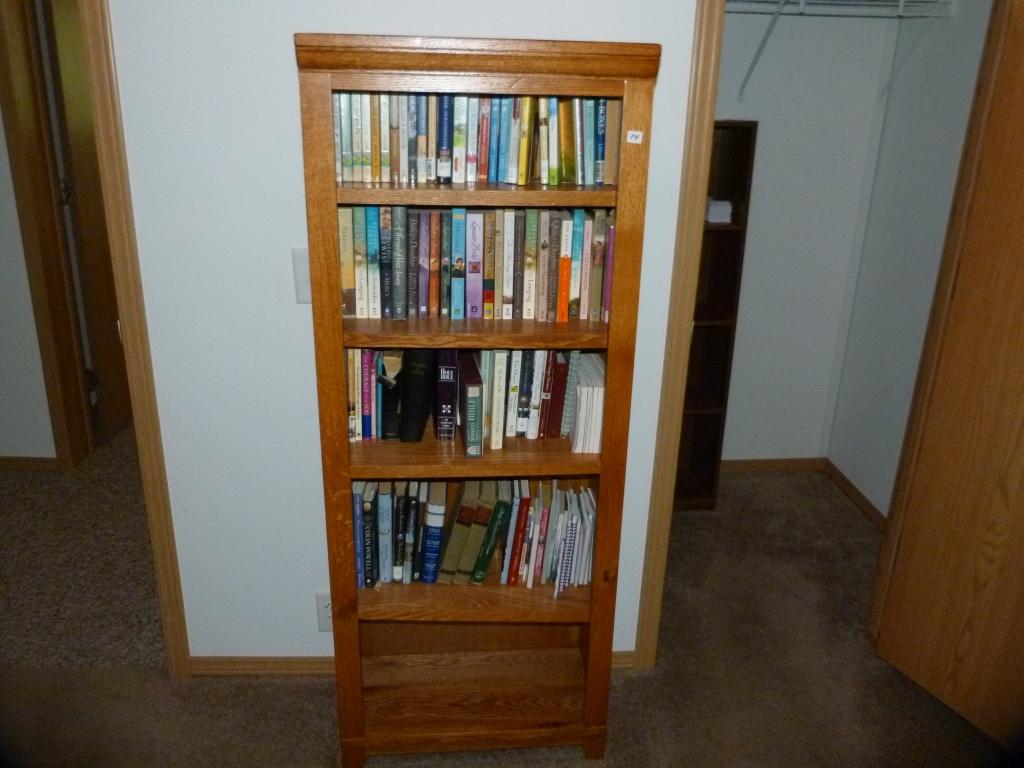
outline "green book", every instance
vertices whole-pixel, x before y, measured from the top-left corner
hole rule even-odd
[[[489,481],[487,491],[482,495],[481,504],[490,503],[492,510],[471,578],[471,582],[475,584],[483,584],[501,536],[501,532],[506,528],[510,510],[510,502],[497,500],[497,481]]]

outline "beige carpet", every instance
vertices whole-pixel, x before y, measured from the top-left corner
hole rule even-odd
[[[863,618],[880,535],[826,478],[815,474],[726,474],[718,511],[679,514],[672,533],[659,665],[654,671],[614,673],[607,754],[603,763],[586,762],[576,748],[370,758],[368,766],[687,766],[743,768],[806,766],[992,766],[1000,755],[991,741],[874,656],[863,635]],[[332,681],[325,678],[244,678],[171,681],[164,675],[158,614],[133,442],[124,433],[70,474],[0,473],[0,741],[7,748],[0,760],[11,766],[183,766],[335,766],[336,726]]]

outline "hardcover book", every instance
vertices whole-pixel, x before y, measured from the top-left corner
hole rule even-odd
[[[380,431],[382,440],[399,440],[401,431],[400,418],[401,389],[399,380],[402,363],[402,353],[398,350],[386,350],[381,355],[381,367],[382,371],[378,378],[381,388],[381,420]]]
[[[418,481],[410,481],[405,506],[404,545],[401,582],[407,585],[413,581],[415,546],[419,524],[419,504],[418,500],[419,486]]]
[[[520,126],[522,114],[522,97],[512,97],[511,106],[511,115],[507,145],[508,158],[507,163],[507,172],[504,181],[510,184],[516,184],[518,179],[519,143],[520,139]]]
[[[592,98],[583,98],[584,129],[583,135],[584,143],[584,181],[586,185],[595,185],[596,135],[596,100]]]
[[[515,209],[514,217],[513,281],[512,286],[513,318],[523,318],[523,297],[525,249],[525,217],[526,211],[522,209]]]
[[[434,424],[436,438],[440,441],[454,440],[456,428],[458,400],[458,350],[445,348],[437,350],[436,357],[437,361],[436,368],[437,373],[434,388]]]
[[[416,166],[417,180],[422,183],[428,180],[427,171],[428,141],[428,99],[427,94],[417,94],[417,103],[416,144]]]
[[[426,482],[419,482],[419,493],[416,510],[416,533],[414,539],[413,566],[412,581],[423,581],[424,558],[428,501],[431,484]]]
[[[471,578],[472,584],[481,584],[485,581],[488,569],[498,547],[501,534],[507,525],[509,510],[509,503],[498,499],[497,481],[483,481],[479,506],[483,510],[489,509],[490,513],[477,518],[487,517],[487,524],[479,554],[476,561]]]
[[[427,182],[433,182],[437,180],[437,148],[438,102],[438,98],[436,94],[428,94],[428,106],[426,176]]]
[[[558,212],[551,212],[549,222],[549,257],[547,273],[546,296],[546,322],[553,322],[557,321],[561,241],[561,230],[562,220]]]
[[[466,183],[473,183],[477,182],[478,168],[479,130],[479,120],[480,98],[476,96],[470,96],[467,101],[467,127],[466,150]]]
[[[549,97],[539,97],[537,101],[537,121],[538,125],[537,136],[538,140],[537,153],[539,155],[540,171],[539,181],[545,185],[549,183],[549,155],[548,142],[549,122],[548,117]]]
[[[561,426],[563,418],[569,366],[568,360],[562,352],[557,352],[553,366],[551,397],[551,404],[545,426],[545,437],[558,438],[562,437]]]
[[[491,363],[491,389],[490,402],[491,406],[490,415],[489,447],[493,450],[498,450],[502,448],[505,429],[506,394],[507,380],[507,369],[509,352],[505,350],[493,350],[493,355]]]
[[[494,319],[503,319],[504,260],[503,256],[504,246],[504,232],[505,210],[496,208],[495,212],[494,251]]]
[[[483,384],[472,353],[463,351],[459,356],[460,396],[460,415],[466,457],[482,457],[482,390]]]
[[[357,481],[352,483],[353,542],[355,553],[356,585],[360,588],[364,586],[364,573],[365,567],[363,526],[363,496],[366,485],[364,481]]]
[[[576,185],[585,185],[585,122],[584,99],[576,96],[572,100],[573,114],[573,132],[575,159],[574,157]]]
[[[508,176],[509,154],[509,139],[512,128],[513,97],[500,97],[500,137],[498,143],[497,173],[496,182],[506,183]]]
[[[453,243],[453,210],[444,210],[440,212],[441,220],[439,298],[440,305],[439,312],[440,317],[452,317],[452,301],[453,255],[452,251]]]
[[[362,142],[362,101],[359,93],[350,94],[351,118],[351,133],[353,158],[352,181],[363,182],[363,172],[362,165],[363,161]]]
[[[441,211],[431,209],[429,219],[429,317],[440,317],[440,271],[441,249]]]
[[[362,518],[363,540],[363,583],[365,587],[372,587],[376,584],[378,576],[378,541],[377,518],[377,504],[376,500],[377,484],[373,482],[367,482],[363,494],[363,511]]]
[[[436,353],[434,349],[405,349],[402,356],[402,367],[400,375],[401,402],[400,419],[400,438],[402,442],[420,442],[431,411],[436,361]]]
[[[537,232],[538,243],[537,248],[536,282],[535,295],[535,316],[538,321],[547,321],[547,300],[550,244],[550,212],[547,208],[539,212]]]
[[[587,320],[589,316],[590,290],[592,259],[593,215],[587,211],[584,219],[581,264],[580,295],[579,314],[580,319]]]
[[[442,535],[445,519],[447,483],[434,481],[429,484],[430,488],[426,509],[423,537],[423,558],[421,574],[421,581],[425,583],[433,583],[437,581],[441,555]]]
[[[408,117],[408,151],[408,181],[410,185],[416,185],[420,180],[418,173],[418,137],[417,133],[419,124],[419,102],[416,94],[409,94],[407,101]]]
[[[390,96],[387,94],[380,94],[380,178],[382,182],[387,183],[391,180],[390,163]]]
[[[580,318],[580,294],[581,284],[585,213],[583,209],[574,209],[573,214],[571,252],[571,263],[568,312],[569,319]]]
[[[368,183],[372,181],[372,171],[371,114],[370,93],[362,93],[360,96],[362,120],[361,121],[362,155],[361,163],[362,171],[362,181]]]
[[[380,141],[381,129],[380,94],[374,93],[369,95],[370,105],[370,135],[371,157],[371,175],[370,182],[379,183],[381,179],[381,150]]]
[[[559,103],[558,97],[548,97],[548,174],[547,183],[552,186],[557,186],[560,182],[560,144]]]
[[[595,129],[595,147],[594,172],[595,184],[602,186],[605,182],[605,163],[608,99],[599,97],[596,102]]]
[[[594,216],[590,278],[588,319],[593,322],[598,322],[602,319],[605,249],[607,230],[607,211],[598,208]]]
[[[407,513],[407,481],[397,481],[394,486],[392,525],[393,556],[392,563],[392,582],[402,582],[404,572]]]
[[[488,182],[491,134],[491,105],[492,99],[488,97],[481,97],[479,108],[479,128],[477,158],[477,181]]]
[[[399,129],[398,144],[399,166],[399,182],[404,185],[409,183],[409,139],[410,131],[408,102],[410,98],[408,94],[400,94],[398,98],[398,119]]]
[[[339,116],[341,131],[342,182],[353,182],[353,143],[352,120],[352,93],[341,93],[339,101]]]
[[[420,210],[411,207],[407,212],[407,266],[406,285],[407,295],[406,304],[408,317],[416,317],[419,313],[419,252]]]
[[[525,211],[525,234],[523,268],[522,307],[522,318],[529,320],[536,319],[537,268],[538,250],[539,213],[536,208],[530,208]]]
[[[444,549],[437,581],[441,583],[450,584],[456,575],[477,510],[477,504],[479,492],[479,481],[469,480],[464,483],[444,545]]]
[[[502,319],[513,319],[514,305],[515,259],[516,225],[516,209],[505,209],[503,223],[503,240],[502,263],[503,268],[502,287]]]
[[[465,235],[466,265],[465,287],[466,295],[466,317],[470,319],[482,319],[484,315],[483,277],[484,265],[484,222],[485,214],[480,211],[471,211],[466,214]]]
[[[496,211],[488,210],[483,215],[484,226],[483,243],[484,247],[482,293],[483,291],[483,319],[494,319],[495,277],[495,231]]]
[[[517,173],[516,184],[525,185],[530,181],[531,155],[531,148],[534,132],[534,124],[536,104],[536,96],[522,96],[521,100]]]
[[[418,314],[422,317],[429,317],[430,277],[431,212],[423,209],[419,214],[419,238],[418,243],[419,251],[417,287],[418,297]]]
[[[400,121],[401,97],[393,94],[389,100],[389,177],[392,185],[397,186],[400,182],[401,167],[400,162]]]
[[[561,238],[559,258],[559,268],[557,286],[557,322],[567,322],[570,316],[571,281],[572,271],[572,256],[574,236],[574,224],[573,217],[564,212],[559,214],[561,233]]]
[[[505,437],[514,438],[516,434],[518,415],[519,392],[522,369],[522,360],[523,354],[522,350],[514,350],[509,353],[508,373],[507,377],[508,383],[507,389],[503,395],[506,403],[505,416]]]
[[[559,159],[559,182],[566,184],[577,184],[576,166],[574,115],[572,98],[558,98],[558,123],[559,139],[558,143]]]

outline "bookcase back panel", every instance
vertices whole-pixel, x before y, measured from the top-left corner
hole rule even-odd
[[[579,647],[580,625],[553,625],[473,623],[431,623],[365,622],[360,626],[362,656],[387,656],[403,654],[433,653]]]

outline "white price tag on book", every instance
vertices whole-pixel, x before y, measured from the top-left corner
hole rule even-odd
[[[628,130],[626,139],[627,143],[632,144],[642,144],[644,132],[636,130]]]

